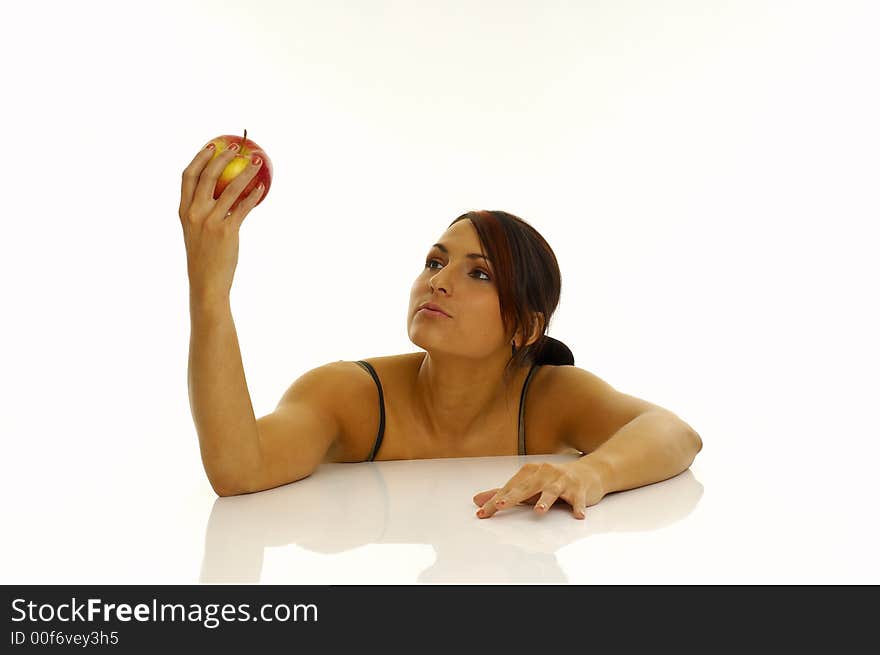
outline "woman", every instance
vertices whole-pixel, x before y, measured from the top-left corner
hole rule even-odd
[[[457,218],[428,252],[424,269],[413,284],[407,317],[409,338],[425,352],[327,364],[303,374],[286,392],[273,413],[256,420],[249,397],[229,301],[238,250],[238,232],[245,217],[258,202],[261,191],[258,187],[230,212],[230,208],[260,167],[257,161],[240,173],[217,200],[212,199],[217,178],[235,154],[230,148],[215,155],[210,144],[184,169],[179,214],[186,244],[190,290],[191,327],[189,391],[204,467],[214,490],[221,496],[264,490],[307,477],[324,461],[339,462],[556,453],[571,446],[586,455],[570,463],[528,463],[503,487],[480,492],[474,498],[480,518],[525,501],[543,514],[561,497],[577,519],[609,492],[637,487],[671,477],[688,468],[703,445],[697,432],[669,410],[620,392],[575,364],[567,346],[545,334],[559,300],[562,279],[551,247],[526,221],[501,211],[469,212]]]

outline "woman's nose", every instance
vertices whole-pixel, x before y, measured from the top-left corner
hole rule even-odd
[[[442,288],[444,291],[448,292],[447,284],[441,278],[443,270],[435,274],[429,281],[429,286],[433,292],[438,289]]]
[[[436,280],[433,280],[429,283],[432,293],[439,289],[443,289],[445,293],[448,292],[447,287],[441,284]]]

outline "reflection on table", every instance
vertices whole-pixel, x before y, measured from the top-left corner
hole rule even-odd
[[[253,494],[216,499],[208,521],[200,581],[205,583],[260,582],[265,548],[295,544],[314,553],[335,554],[370,544],[423,544],[432,546],[437,556],[433,564],[421,573],[415,582],[438,584],[497,583],[564,583],[568,582],[554,555],[560,548],[595,535],[612,532],[659,530],[689,515],[701,497],[704,489],[689,469],[674,478],[640,488],[613,493],[586,510],[585,520],[574,520],[569,504],[560,498],[545,515],[537,515],[527,503],[501,511],[489,519],[477,519],[473,496],[479,491],[502,486],[526,463],[533,461],[562,462],[577,458],[571,454],[393,461],[347,464],[325,463],[309,477],[282,487]]]

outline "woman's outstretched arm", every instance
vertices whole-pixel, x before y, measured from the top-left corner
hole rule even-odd
[[[586,507],[595,505],[608,493],[642,486],[668,479],[686,470],[702,447],[701,438],[691,427],[672,413],[663,409],[644,412],[625,424],[593,451],[577,460],[560,464],[529,462],[502,487],[480,492],[473,499],[480,508],[476,515],[481,518],[491,517],[500,509],[514,506],[521,502],[535,503],[535,511],[543,514],[560,498],[569,503],[575,518],[584,520]]]
[[[702,446],[702,439],[690,426],[672,413],[661,410],[652,410],[639,415],[621,428],[598,448],[579,459],[573,466],[601,479],[603,494],[640,487],[673,477],[689,468]]]

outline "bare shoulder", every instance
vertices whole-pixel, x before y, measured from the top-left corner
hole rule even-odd
[[[674,415],[669,410],[648,401],[618,390],[594,373],[575,366],[560,366],[555,368],[551,389],[547,392],[554,396],[553,402],[559,417],[559,436],[563,443],[570,445],[585,453],[592,452],[630,421],[647,411],[662,411]]]
[[[542,365],[537,367],[531,380],[526,400],[526,424],[528,454],[549,454],[567,452],[575,452],[563,442],[566,412],[570,410],[571,404],[565,369],[571,366]]]
[[[334,412],[342,429],[339,445],[327,456],[327,461],[338,462],[362,462],[374,442],[380,419],[380,411],[377,399],[377,386],[370,373],[354,360],[341,360],[324,365],[332,389]],[[364,358],[360,360],[371,365],[379,378],[384,392],[410,370],[413,365],[424,356],[424,351],[404,354]]]
[[[624,393],[620,391],[594,373],[575,366],[568,365],[554,367],[554,392],[560,394],[562,401],[569,405],[578,405],[589,404],[594,411],[613,409],[630,414],[631,418],[643,412],[654,410],[664,410],[664,408],[645,400]]]

